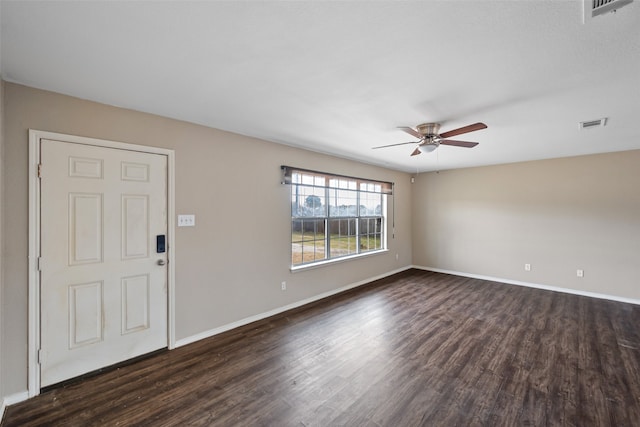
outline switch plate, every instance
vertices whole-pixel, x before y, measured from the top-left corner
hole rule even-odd
[[[185,215],[178,215],[178,227],[191,227],[195,226],[195,215],[191,214],[187,214]]]
[[[584,271],[582,269],[578,269],[577,272],[577,277],[581,277],[580,278],[584,277]]]
[[[286,291],[286,281],[282,281],[281,284],[281,289],[282,291]]]
[[[526,271],[531,271],[531,264],[528,264],[528,263],[524,265],[525,272]]]

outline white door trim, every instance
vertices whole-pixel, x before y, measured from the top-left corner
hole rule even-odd
[[[28,267],[28,396],[32,397],[40,394],[40,367],[38,356],[40,345],[40,276],[38,268],[38,259],[40,252],[40,180],[38,176],[38,166],[40,162],[40,155],[39,142],[42,138],[108,148],[113,148],[155,154],[167,155],[167,178],[168,184],[167,193],[168,215],[167,220],[168,234],[167,238],[168,274],[168,303],[167,347],[172,350],[175,346],[175,247],[174,243],[175,229],[175,150],[83,137],[63,134],[29,129],[29,192]]]

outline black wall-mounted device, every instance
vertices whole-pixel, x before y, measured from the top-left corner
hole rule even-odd
[[[156,238],[156,249],[157,253],[165,253],[166,251],[166,242],[165,235],[157,235]]]

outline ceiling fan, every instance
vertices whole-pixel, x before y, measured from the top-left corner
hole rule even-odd
[[[410,127],[397,127],[405,132],[420,139],[416,142],[409,142],[373,147],[373,149],[377,149],[409,144],[418,144],[417,148],[412,152],[411,156],[417,155],[423,152],[432,152],[440,145],[448,145],[469,148],[475,147],[478,143],[472,142],[446,139],[450,137],[487,128],[486,124],[480,122],[469,125],[440,134],[438,133],[441,125],[438,123],[426,123],[416,126],[416,130]]]

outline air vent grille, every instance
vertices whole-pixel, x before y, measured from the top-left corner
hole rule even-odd
[[[580,129],[588,129],[605,126],[607,121],[607,118],[603,118],[599,119],[580,122]]]
[[[608,12],[614,11],[624,6],[633,2],[633,0],[584,0],[584,15],[585,21],[589,19],[597,16],[602,15]]]

